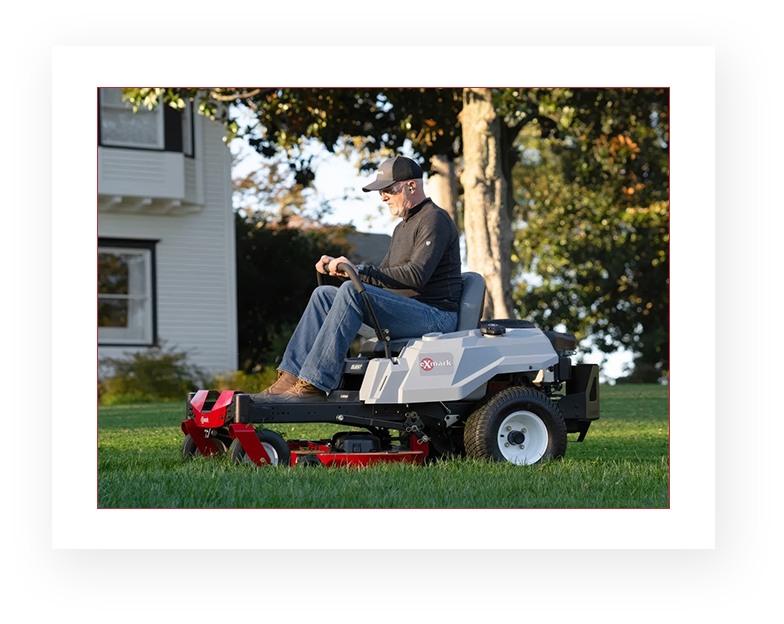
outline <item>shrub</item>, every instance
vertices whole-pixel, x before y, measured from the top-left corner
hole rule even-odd
[[[254,394],[260,392],[272,384],[277,378],[277,373],[275,367],[265,367],[257,372],[249,373],[242,371],[235,371],[221,375],[217,375],[210,379],[208,383],[209,388],[220,391],[229,390],[240,390],[250,394]]]
[[[184,400],[187,394],[201,388],[219,390],[239,390],[252,394],[260,392],[277,380],[277,372],[275,366],[261,367],[255,372],[235,371],[217,375],[207,375],[197,367],[187,363],[187,354],[171,350],[167,351],[160,347],[153,347],[144,351],[128,355],[124,358],[101,358],[101,368],[113,371],[111,375],[98,382],[99,402],[106,405],[133,404]]]
[[[199,368],[188,363],[186,353],[166,350],[159,345],[145,350],[127,355],[123,358],[101,358],[100,363],[102,369],[111,371],[111,375],[99,381],[98,390],[99,402],[105,404],[113,404],[155,402],[173,400],[182,400],[187,393],[199,388],[205,375]]]

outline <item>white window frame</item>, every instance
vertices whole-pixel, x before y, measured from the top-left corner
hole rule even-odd
[[[101,253],[124,255],[137,255],[144,258],[144,278],[145,290],[141,293],[115,294],[98,294],[98,303],[103,299],[125,300],[141,302],[146,302],[143,312],[143,325],[141,338],[133,335],[133,328],[106,327],[98,326],[98,345],[126,345],[149,346],[154,345],[154,316],[153,285],[153,254],[151,249],[131,247],[100,246],[97,251]]]
[[[106,146],[119,147],[129,147],[150,149],[163,150],[165,146],[164,133],[164,128],[163,105],[158,105],[151,111],[145,107],[141,107],[135,115],[149,115],[154,116],[156,127],[156,143],[142,143],[131,141],[125,141],[113,139],[107,139],[104,135],[102,126],[101,129],[101,144]],[[100,88],[100,100],[102,110],[118,110],[132,112],[132,105],[128,102],[122,102],[122,105],[112,102],[107,102],[107,88]]]

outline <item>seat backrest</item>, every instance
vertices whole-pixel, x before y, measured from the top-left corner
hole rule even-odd
[[[485,280],[480,274],[473,272],[463,272],[462,277],[463,289],[458,310],[458,322],[456,331],[475,329],[479,328],[484,307],[485,289]],[[369,358],[384,356],[383,343],[378,342],[373,329],[363,323],[358,333],[364,339],[359,354]],[[403,347],[407,345],[409,341],[416,339],[418,336],[407,338],[399,338],[390,342],[390,348],[393,355],[397,355]]]
[[[485,294],[485,280],[480,274],[473,272],[462,272],[463,290],[459,305],[457,331],[460,331],[478,328],[483,311]]]

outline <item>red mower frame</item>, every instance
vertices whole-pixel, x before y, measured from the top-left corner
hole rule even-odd
[[[211,391],[201,390],[188,397],[186,420],[181,423],[181,431],[192,440],[200,455],[207,457],[221,454],[227,445],[220,441],[228,436],[239,444],[247,461],[259,466],[271,465],[275,463],[258,437],[256,428],[251,424],[239,421],[247,412],[248,395],[234,391],[223,391],[211,405],[208,399]],[[303,464],[331,466],[367,466],[374,463],[388,463],[399,462],[422,465],[429,455],[430,449],[426,436],[420,439],[412,435],[409,441],[410,450],[355,452],[338,452],[330,441],[291,440],[287,441],[291,465]]]

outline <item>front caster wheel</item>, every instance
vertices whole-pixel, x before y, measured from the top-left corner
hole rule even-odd
[[[563,457],[566,451],[567,431],[562,413],[552,401],[540,392],[520,387],[502,389],[487,403],[471,415],[466,422],[464,437],[467,454],[471,457],[521,465],[530,465]]]
[[[181,450],[184,458],[197,457],[201,457],[202,453],[201,452],[192,438],[191,435],[186,435],[181,446]],[[224,454],[227,450],[227,445],[223,440],[214,436],[213,441],[217,448],[217,455],[219,456]]]
[[[290,465],[291,459],[290,449],[283,437],[273,431],[265,430],[256,430],[256,436],[270,459],[269,465]],[[239,440],[235,440],[230,447],[230,456],[232,461],[236,463],[247,463],[252,465],[256,465],[247,455]]]

